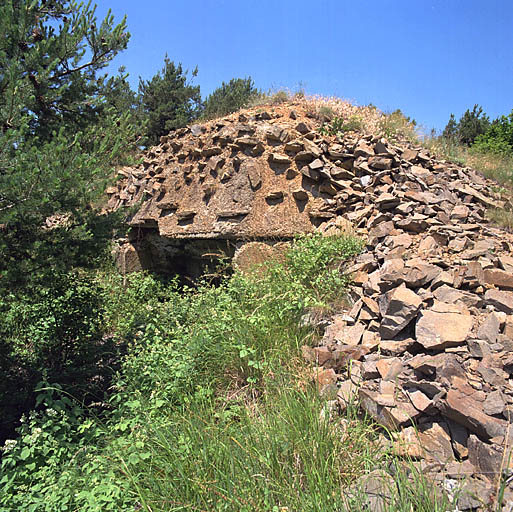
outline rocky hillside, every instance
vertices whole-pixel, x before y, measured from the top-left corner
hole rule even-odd
[[[443,477],[445,486],[467,477],[470,494],[458,505],[461,510],[474,510],[491,499],[497,489],[498,478],[513,469],[510,453],[513,404],[513,236],[486,221],[486,208],[500,206],[492,193],[493,184],[471,169],[438,159],[420,147],[351,132],[339,137],[320,134],[321,123],[302,103],[248,110],[222,119],[173,132],[145,154],[143,163],[136,168],[120,170],[123,179],[110,191],[109,208],[142,204],[131,220],[137,236],[121,250],[125,257],[129,254],[134,267],[141,263],[154,266],[176,252],[176,240],[230,241],[238,248],[248,241],[260,241],[270,248],[278,240],[314,230],[330,233],[340,228],[350,229],[367,241],[366,249],[349,270],[353,273],[352,307],[320,322],[312,315],[304,320],[317,324],[321,333],[319,346],[304,348],[304,356],[317,368],[315,377],[335,408],[357,399],[365,411],[390,431],[398,453],[418,459],[425,470]]]

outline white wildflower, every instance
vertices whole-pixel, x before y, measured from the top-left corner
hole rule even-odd
[[[17,441],[12,439],[8,439],[6,440],[5,441],[3,451],[6,452],[8,452],[14,449],[17,444]]]

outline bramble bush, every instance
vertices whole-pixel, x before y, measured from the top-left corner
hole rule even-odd
[[[0,326],[0,336],[3,340],[2,364],[5,377],[0,383],[0,406],[2,413],[0,424],[0,435],[7,436],[19,417],[33,406],[35,398],[34,390],[39,381],[46,380],[64,386],[77,400],[84,401],[101,400],[119,360],[122,347],[114,342],[112,337],[104,334],[105,298],[103,288],[93,281],[90,274],[76,272],[61,275],[56,274],[52,282],[43,288],[39,288],[26,295],[16,294],[4,295],[0,300],[0,310],[3,320]]]

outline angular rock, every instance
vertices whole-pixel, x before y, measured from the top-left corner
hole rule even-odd
[[[297,189],[292,192],[293,197],[297,200],[300,201],[305,201],[308,199],[308,195],[307,192],[302,189]]]
[[[282,165],[288,165],[291,163],[291,159],[284,155],[277,153],[271,153],[269,157],[269,161],[275,164]]]
[[[301,122],[297,124],[295,128],[299,133],[304,134],[308,133],[312,130],[311,129],[306,123],[302,122]]]
[[[379,332],[383,339],[391,339],[407,326],[416,316],[419,310],[422,300],[416,293],[410,290],[403,284],[387,293],[386,301],[387,303],[384,313],[384,317],[380,326]]]
[[[419,412],[424,413],[429,411],[433,409],[433,401],[426,396],[421,390],[417,390],[406,392],[411,401],[413,405]]]
[[[392,431],[396,431],[400,428],[409,424],[419,415],[418,411],[409,403],[397,403],[394,407],[390,407],[382,405],[384,396],[377,392],[362,388],[360,388],[358,392],[361,406],[369,415],[382,425]],[[388,403],[387,399],[384,403]]]
[[[424,453],[424,457],[445,464],[453,460],[454,460],[454,453],[452,448],[450,432],[446,423],[442,420],[433,420],[419,425],[418,430],[419,441]]]
[[[387,170],[391,169],[393,161],[393,159],[391,158],[378,156],[374,156],[369,158],[368,161],[369,166],[376,169]]]
[[[451,286],[444,284],[436,289],[433,294],[435,298],[441,302],[452,304],[460,302],[468,307],[480,307],[482,303],[482,299],[478,295],[465,291],[457,290]]]
[[[357,503],[362,503],[364,510],[371,512],[385,512],[390,509],[390,506],[393,501],[394,492],[396,485],[392,476],[382,470],[378,469],[360,477],[357,482],[346,492],[350,499],[354,499]]]
[[[494,306],[498,311],[502,311],[509,315],[513,314],[513,292],[490,289],[485,293],[485,299],[487,303]]]
[[[418,260],[412,260],[407,262],[405,266],[400,270],[383,275],[382,276],[382,281],[397,285],[404,283],[410,288],[418,288],[426,285],[432,281],[442,272],[441,268],[436,265],[427,263],[423,263]]]
[[[425,348],[429,350],[439,350],[451,346],[457,345],[465,341],[471,333],[473,322],[472,317],[468,314],[459,312],[457,308],[453,307],[445,303],[439,303],[438,309],[434,307],[430,310],[425,310],[421,312],[417,321],[415,332],[417,341]]]
[[[461,425],[451,420],[447,419],[446,424],[447,422],[451,435],[451,440],[454,452],[461,459],[465,459],[468,455],[468,443],[469,433],[467,429]]]
[[[502,414],[504,410],[506,405],[505,398],[499,389],[488,394],[486,398],[483,403],[483,413],[490,415],[498,415]]]
[[[318,385],[321,390],[325,386],[329,385],[336,384],[337,380],[337,376],[333,369],[328,369],[318,368],[314,373],[314,378]]]
[[[396,357],[393,358],[385,358],[381,359],[376,362],[376,367],[379,373],[384,381],[394,381],[397,377],[405,369],[400,359]]]
[[[485,340],[492,344],[496,342],[500,329],[500,321],[498,315],[492,311],[481,324],[478,330],[477,334],[480,339]]]
[[[413,338],[404,338],[406,339],[392,340],[381,340],[379,343],[379,348],[381,352],[390,355],[402,355],[406,352],[413,348],[416,342]]]
[[[482,441],[475,435],[470,435],[468,442],[469,458],[470,463],[484,476],[489,480],[493,482],[497,482],[503,470],[512,467],[511,456],[511,445],[505,458],[504,448],[487,444]]]
[[[506,432],[507,423],[504,421],[485,414],[481,403],[458,391],[450,389],[445,399],[440,399],[436,405],[443,415],[465,427],[470,431],[484,438],[490,439],[499,436],[504,436]]]
[[[418,152],[419,151],[406,148],[402,153],[401,157],[405,160],[412,162],[416,160],[417,158]]]
[[[346,380],[341,383],[338,390],[337,395],[337,400],[343,412],[349,407],[355,404],[357,399],[358,393],[358,389],[356,385],[350,380]]]
[[[484,281],[490,285],[494,285],[501,289],[513,290],[513,273],[502,270],[496,269],[485,269],[484,272]]]

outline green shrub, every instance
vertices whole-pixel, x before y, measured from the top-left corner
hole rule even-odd
[[[413,142],[418,140],[416,129],[416,121],[411,119],[403,114],[401,110],[398,109],[390,113],[383,115],[378,126],[379,134],[391,140],[394,140],[398,138],[404,138]]]
[[[102,287],[91,280],[90,275],[67,274],[54,276],[54,280],[48,287],[33,291],[29,296],[12,295],[4,297],[0,302],[3,321],[0,325],[0,335],[3,340],[3,369],[5,377],[0,383],[0,406],[2,413],[0,424],[0,435],[7,435],[22,414],[34,405],[34,388],[42,380],[58,383],[81,402],[101,399],[119,362],[119,356],[123,349],[122,345],[115,343],[111,336],[104,335],[105,298]],[[11,398],[16,393],[16,401]]]
[[[239,78],[235,79],[231,79],[228,83],[223,82],[221,86],[216,89],[209,95],[205,101],[203,115],[207,119],[223,116],[247,106],[253,101],[261,96],[261,92],[255,87],[252,79],[249,77],[243,79]]]
[[[279,90],[270,96],[270,101],[271,105],[279,105],[285,103],[289,100],[289,94],[284,90]]]
[[[459,144],[469,146],[473,144],[477,137],[485,133],[488,129],[490,125],[490,121],[488,117],[484,112],[482,107],[476,104],[470,112],[469,108],[461,117],[457,123],[454,114],[451,114],[450,118],[443,132],[443,137]]]
[[[507,116],[503,116],[493,121],[485,133],[481,134],[476,137],[472,147],[478,151],[485,152],[489,152],[500,155],[513,155],[513,111]]]
[[[363,121],[360,116],[356,115],[351,116],[347,121],[341,116],[333,115],[328,122],[324,122],[320,130],[321,134],[332,135],[336,135],[340,133],[352,131],[362,131],[363,127]]]
[[[356,411],[351,405],[345,416],[332,418],[325,402],[311,383],[311,374],[298,362],[299,348],[313,336],[312,328],[300,327],[299,319],[307,306],[326,306],[343,295],[347,282],[342,263],[362,249],[362,242],[350,237],[326,237],[310,235],[297,238],[282,262],[270,262],[251,274],[234,273],[215,288],[202,283],[196,290],[167,287],[147,274],[130,276],[125,284],[120,277],[103,276],[97,281],[104,289],[106,325],[131,341],[109,403],[110,412],[100,419],[75,401],[59,386],[40,386],[37,408],[20,426],[18,439],[6,442],[0,468],[0,511],[55,512],[68,511],[149,510],[158,511],[191,510],[245,511],[262,510],[366,510],[365,500],[349,499],[349,492],[358,476],[388,462],[370,421],[357,418]],[[392,511],[447,510],[438,506],[431,487],[420,478],[416,483],[399,476],[390,491]]]
[[[329,449],[338,442],[336,430],[319,419],[316,395],[297,391],[290,376],[300,348],[312,331],[300,325],[300,318],[308,306],[326,306],[343,295],[348,282],[342,263],[361,250],[361,242],[351,237],[299,236],[282,262],[269,262],[255,274],[235,273],[215,287],[202,283],[195,289],[177,289],[175,285],[164,286],[148,275],[130,276],[123,290],[121,278],[101,278],[104,324],[130,342],[109,401],[110,412],[102,424],[63,391],[41,401],[39,408],[22,426],[15,446],[9,443],[0,474],[6,494],[0,504],[15,503],[17,510],[124,510],[148,503],[153,510],[172,510],[163,494],[173,492],[173,498],[195,504],[214,500],[220,485],[239,486],[239,497],[220,507],[232,511],[251,496],[259,508],[267,503],[308,504],[326,488],[333,489],[341,483],[339,453]],[[314,494],[297,498],[282,494],[296,484],[305,477]],[[327,457],[322,465],[305,466],[318,449]],[[88,337],[90,321],[76,322],[76,332]],[[252,399],[260,411],[255,417],[243,398]],[[249,476],[259,468],[266,477],[260,481]],[[219,485],[210,486],[204,478],[219,478]],[[294,460],[305,469],[296,474]],[[241,396],[233,403],[224,403],[231,396]],[[364,459],[369,448],[366,442],[361,454]],[[323,502],[334,503],[331,493]],[[178,479],[176,471],[187,471]],[[270,446],[268,454],[261,451]]]
[[[0,512],[54,512],[78,510],[96,512],[105,510],[116,511],[128,508],[127,492],[127,481],[117,480],[108,460],[100,456],[101,450],[105,445],[105,431],[75,401],[70,399],[60,386],[39,387],[38,402],[40,412],[33,412],[24,418],[15,440],[8,440],[4,445],[0,470]]]

